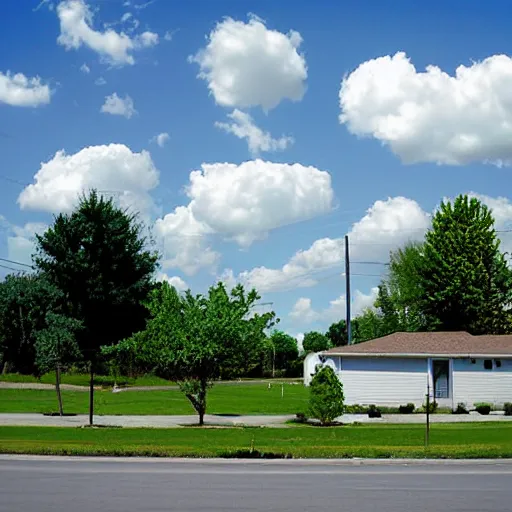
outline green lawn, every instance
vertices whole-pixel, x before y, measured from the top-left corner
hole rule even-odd
[[[94,378],[95,385],[98,386],[112,387],[116,383],[118,385],[141,386],[160,386],[173,385],[173,383],[161,378],[150,375],[136,378],[106,376],[96,375]],[[36,383],[55,384],[55,373],[51,372],[44,375],[39,379],[33,376],[14,373],[0,375],[0,382],[31,383]],[[80,386],[89,386],[89,374],[62,374],[62,384],[70,384]]]
[[[252,449],[261,453],[286,455],[294,457],[320,457],[327,458],[350,457],[416,457],[463,458],[512,457],[512,424],[440,424],[431,426],[431,447],[424,449],[424,427],[420,425],[382,425],[348,426],[324,428],[320,427],[300,426],[285,428],[202,428],[192,427],[177,429],[98,429],[55,427],[0,427],[0,453],[21,453],[67,455],[184,456],[202,457],[243,455]]]
[[[284,397],[281,397],[281,386],[273,385],[269,391],[267,384],[243,384],[221,385],[214,386],[208,393],[208,413],[217,414],[293,414],[307,410],[308,389],[299,384],[284,384]],[[173,415],[196,414],[190,403],[179,390],[161,391],[132,391],[113,393],[109,390],[95,391],[95,413],[99,415]],[[0,389],[0,413],[45,413],[57,411],[56,393],[52,390],[30,390]],[[63,391],[64,409],[66,413],[88,413],[88,394],[80,391]]]

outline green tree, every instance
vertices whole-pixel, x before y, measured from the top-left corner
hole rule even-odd
[[[353,337],[353,342],[358,343],[380,337],[386,334],[383,329],[383,322],[382,317],[378,312],[373,309],[368,308],[362,312],[359,316],[354,319],[355,327]]]
[[[142,367],[152,367],[157,375],[177,381],[199,416],[199,424],[203,426],[207,405],[207,390],[221,374],[222,368],[229,364],[233,365],[232,375],[241,374],[247,366],[247,358],[256,357],[257,350],[246,352],[248,344],[265,343],[265,330],[272,327],[276,321],[274,312],[250,315],[259,296],[255,290],[246,293],[241,285],[236,286],[229,294],[222,283],[211,287],[207,295],[192,295],[190,291],[181,295],[166,282],[153,292],[148,307],[151,317],[145,329],[115,346],[104,348],[106,355],[124,358],[133,357]]]
[[[400,330],[400,321],[396,306],[391,295],[387,287],[383,282],[378,287],[378,294],[374,306],[379,309],[380,323],[380,335],[386,335]]]
[[[321,333],[315,331],[311,331],[304,335],[303,344],[303,348],[306,353],[313,352],[319,352],[327,350],[331,347],[329,340],[327,336]]]
[[[36,363],[41,373],[45,373],[54,370],[56,377],[56,390],[60,416],[63,416],[63,410],[62,397],[60,388],[61,372],[65,367],[81,359],[81,354],[75,338],[76,333],[83,327],[80,321],[50,311],[46,315],[46,326],[36,333],[36,341],[35,345],[36,355]]]
[[[331,346],[336,347],[347,345],[348,341],[348,337],[346,321],[342,319],[335,323],[331,324],[326,333],[326,335],[330,342]]]
[[[309,411],[310,417],[319,420],[322,425],[326,425],[330,424],[338,417],[345,413],[343,385],[331,367],[325,366],[316,371],[312,379],[310,386]]]
[[[320,332],[312,331],[304,334],[304,339],[302,342],[302,347],[304,348],[304,352],[322,352],[323,350],[327,350],[331,348],[331,343],[330,345],[329,338],[325,335]]]
[[[146,249],[146,240],[142,235],[143,226],[137,222],[137,217],[115,206],[111,199],[106,199],[93,191],[87,196],[83,196],[75,210],[70,214],[60,214],[55,218],[52,226],[42,235],[37,235],[37,251],[34,262],[38,269],[43,272],[49,281],[64,294],[66,309],[63,313],[82,322],[83,328],[77,338],[80,349],[85,359],[90,362],[91,374],[91,396],[93,392],[93,373],[100,347],[113,344],[131,335],[144,327],[146,311],[142,304],[152,287],[151,279],[155,271],[158,255]],[[92,424],[93,413],[92,406],[89,412]]]
[[[286,371],[290,369],[299,356],[298,348],[296,339],[282,331],[274,330],[270,336],[270,340],[273,359],[273,368]]]
[[[510,332],[510,305],[512,301],[512,272],[499,248],[500,243],[494,228],[494,220],[489,208],[477,199],[459,195],[454,202],[443,202],[433,218],[432,228],[427,232],[423,249],[423,263],[420,267],[420,284],[423,294],[421,306],[429,329],[454,331],[463,330],[475,334],[497,334]]]
[[[0,285],[0,349],[4,366],[4,371],[15,371],[26,374],[37,374],[37,368],[35,364],[35,335],[45,324],[45,319],[47,312],[53,310],[61,296],[58,290],[47,281],[43,275],[31,274],[24,275],[8,275]]]

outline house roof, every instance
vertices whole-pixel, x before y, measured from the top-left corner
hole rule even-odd
[[[512,358],[512,335],[488,335],[474,336],[466,332],[398,332],[383,337],[357,344],[339,347],[322,352],[326,355],[381,357],[416,357],[427,356],[432,357],[439,356],[466,357],[489,356],[507,358]]]

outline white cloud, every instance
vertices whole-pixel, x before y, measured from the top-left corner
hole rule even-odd
[[[95,85],[101,86],[106,84],[107,83],[105,79],[103,77],[99,77],[94,81]]]
[[[495,55],[469,66],[459,66],[453,77],[432,64],[423,72],[418,72],[405,53],[400,52],[392,56],[386,56],[364,62],[358,68],[343,79],[339,93],[341,113],[340,122],[345,124],[350,132],[359,136],[371,136],[388,146],[404,163],[435,162],[439,164],[460,165],[476,162],[492,163],[498,165],[512,165],[512,147],[510,143],[512,136],[512,58],[505,55]]]
[[[169,277],[168,274],[160,272],[155,279],[158,281],[166,281],[178,291],[185,291],[189,289],[188,285],[183,279],[178,276]]]
[[[226,163],[203,164],[200,169],[190,173],[190,185],[185,189],[190,201],[188,205],[176,208],[174,212],[157,221],[156,230],[164,240],[167,252],[172,249],[172,256],[166,264],[181,268],[191,274],[202,266],[210,266],[217,262],[218,256],[207,248],[207,235],[219,234],[226,239],[234,239],[241,247],[247,247],[256,240],[265,238],[269,230],[327,213],[332,209],[333,195],[330,176],[327,172],[297,164],[284,164],[253,160],[238,165]]]
[[[132,13],[128,12],[125,12],[121,18],[121,23],[125,23],[133,17]]]
[[[150,1],[140,4],[134,4],[133,7],[138,10],[142,10],[148,7],[154,3],[155,3],[156,0],[150,0]]]
[[[100,110],[103,113],[108,113],[114,115],[118,115],[123,116],[128,119],[138,112],[135,110],[133,101],[130,96],[126,95],[124,99],[120,97],[115,92],[111,95],[105,97],[105,102],[102,106]]]
[[[151,138],[150,142],[156,142],[159,147],[163,148],[170,137],[168,133],[167,132],[163,132]]]
[[[88,74],[90,73],[90,69],[88,65],[85,63],[83,63],[80,68],[80,71],[84,73],[84,74]]]
[[[238,107],[243,108],[261,106],[266,112],[275,107],[284,99],[298,101],[302,99],[306,89],[307,69],[304,57],[298,51],[303,39],[297,31],[291,31],[287,34],[274,30],[267,29],[263,21],[253,15],[247,23],[236,21],[229,17],[217,24],[208,37],[206,46],[195,55],[190,57],[189,61],[199,63],[200,71],[198,77],[206,81],[209,89],[217,104],[227,107]]]
[[[130,207],[143,214],[155,208],[149,192],[158,185],[159,175],[148,152],[134,153],[124,144],[109,144],[111,145],[90,146],[68,156],[64,150],[58,151],[52,159],[43,163],[34,177],[35,182],[24,189],[18,197],[18,203],[22,209],[44,211],[54,213],[68,213],[74,209],[81,194],[94,188],[107,194],[113,193],[122,206]]]
[[[164,39],[167,41],[171,41],[173,37],[173,32],[169,31],[166,31],[164,35]]]
[[[301,297],[297,301],[288,315],[298,323],[305,324],[310,324],[315,322],[326,323],[332,323],[346,318],[346,295],[343,294],[330,302],[328,307],[322,310],[315,310],[312,306],[312,302],[310,298]],[[369,294],[363,294],[360,290],[356,290],[352,298],[351,311],[351,317],[355,317],[362,313],[365,309],[372,307],[377,297],[378,291],[378,287],[373,287]]]
[[[239,110],[235,109],[228,117],[233,121],[230,123],[220,122],[216,122],[215,126],[227,132],[232,134],[241,139],[246,139],[250,152],[253,156],[257,156],[262,152],[270,152],[284,150],[290,145],[294,143],[294,138],[287,136],[283,136],[277,139],[273,138],[269,132],[265,132],[254,123],[253,119],[250,115]]]
[[[158,43],[158,35],[151,32],[145,32],[132,38],[124,32],[119,33],[109,27],[103,32],[93,29],[93,13],[84,0],[63,0],[57,7],[57,12],[60,22],[60,34],[57,40],[58,44],[64,46],[66,50],[75,49],[85,46],[99,54],[100,58],[107,63],[115,66],[132,65],[136,62],[132,54],[136,50],[153,46]]]
[[[416,201],[402,197],[395,197],[377,201],[368,210],[365,216],[355,223],[349,232],[350,252],[353,261],[369,260],[386,261],[390,251],[410,240],[421,240],[430,223],[430,216],[424,212]],[[261,292],[280,291],[290,288],[313,286],[317,284],[320,273],[326,270],[341,267],[344,263],[344,238],[327,238],[317,239],[307,250],[299,250],[282,268],[259,267],[240,273],[236,279]],[[376,272],[383,270],[377,266]]]
[[[50,103],[51,92],[49,86],[42,83],[39,77],[30,78],[21,73],[11,74],[8,70],[5,74],[0,71],[0,103],[4,103],[12,106],[27,107],[36,107]]]
[[[8,259],[29,265],[32,265],[32,256],[35,251],[35,234],[42,234],[48,227],[45,223],[27,223],[24,227],[12,226],[12,230],[14,235],[7,238],[8,254]]]

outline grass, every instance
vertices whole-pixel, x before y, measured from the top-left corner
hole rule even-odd
[[[242,383],[226,386],[216,385],[208,392],[208,414],[293,414],[306,409],[308,400],[308,389],[300,385],[284,384],[284,397],[281,397],[281,386],[273,386],[269,390],[266,384],[247,384]],[[196,414],[190,403],[179,390],[170,389],[163,391],[131,391],[116,393],[106,390],[98,390],[95,394],[95,413],[99,415],[173,415]],[[52,390],[0,389],[0,413],[48,413],[57,411],[56,392]],[[80,391],[62,391],[65,413],[87,414],[88,409],[88,394]]]
[[[120,376],[119,377],[95,375],[94,382],[96,386],[112,387],[116,383],[123,386],[169,386],[175,384],[164,379],[150,375],[133,378]],[[25,383],[34,383],[55,384],[55,372],[49,372],[39,379],[33,376],[14,373],[0,375],[0,382]],[[80,386],[89,386],[89,374],[62,374],[62,383]]]
[[[382,425],[348,426],[321,428],[308,426],[299,426],[287,428],[206,428],[160,429],[92,429],[57,427],[0,427],[0,453],[13,453],[67,455],[158,456],[227,457],[242,455],[251,455],[251,451],[277,456],[333,458],[354,457],[396,458],[403,457],[425,458],[499,458],[512,457],[512,424],[441,424],[431,426],[431,447],[424,449],[424,427],[420,425]]]

